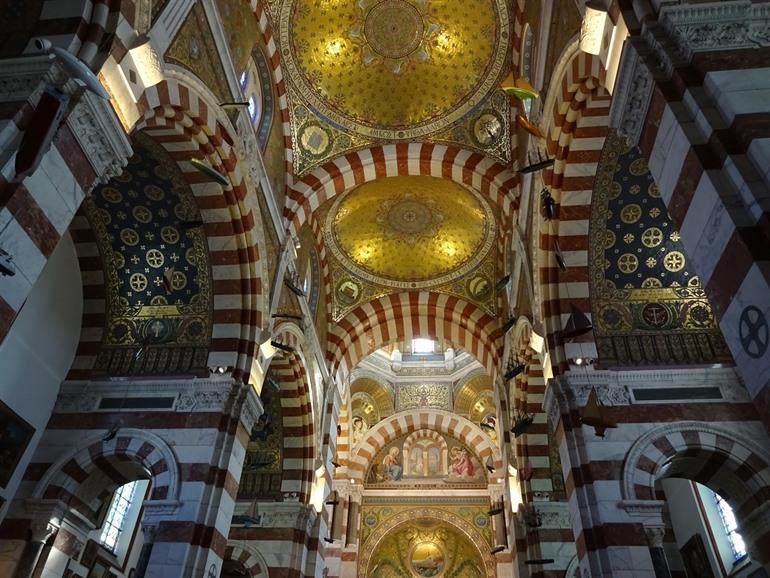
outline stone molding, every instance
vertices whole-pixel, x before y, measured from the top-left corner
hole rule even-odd
[[[743,0],[693,4],[666,5],[661,8],[659,20],[674,42],[678,56],[689,62],[695,53],[765,47],[770,46],[770,5]]]
[[[621,509],[625,510],[629,517],[637,519],[642,523],[651,527],[656,526],[665,526],[664,521],[663,514],[666,507],[666,502],[662,500],[648,500],[624,499],[617,504]]]
[[[261,502],[256,505],[257,511],[251,516],[253,520],[249,527],[269,528],[273,529],[282,528],[287,528],[305,532],[309,534],[318,514],[312,505],[308,505],[297,502]],[[236,506],[236,516],[242,508]],[[251,507],[250,503],[245,507]]]
[[[128,159],[133,152],[125,132],[109,102],[84,89],[81,85],[66,74],[61,66],[47,55],[35,55],[28,57],[0,60],[0,101],[26,101],[35,102],[46,86],[55,86],[67,94],[74,96],[75,104],[72,106],[66,122],[96,174],[97,178],[91,186],[95,186],[99,182],[103,183],[120,174]]]
[[[532,504],[538,515],[542,523],[541,529],[572,529],[571,517],[569,510],[569,504],[566,502],[533,502]]]
[[[637,48],[638,41],[632,38],[627,41],[626,47],[623,52],[619,72],[615,85],[610,112],[609,126],[625,137],[630,145],[637,145],[644,127],[655,84],[652,74],[643,60]]]
[[[141,411],[184,412],[211,412],[216,411],[229,412],[234,401],[235,389],[239,384],[229,378],[220,380],[212,379],[196,379],[189,381],[174,380],[150,382],[146,381],[137,381],[64,382],[61,387],[54,409],[54,413],[83,413],[95,411],[121,411],[112,409],[108,410],[99,410],[98,405],[102,398],[125,398],[155,396],[176,397],[172,408],[150,409],[127,409],[122,411],[131,412]],[[262,412],[261,403],[251,397],[251,407],[248,411],[256,413],[255,421]]]

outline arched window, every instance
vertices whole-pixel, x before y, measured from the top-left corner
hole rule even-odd
[[[736,519],[733,511],[731,507],[719,494],[712,492],[728,540],[732,548],[735,560],[739,560],[745,557],[747,553],[744,541],[738,530]]]
[[[103,546],[114,554],[121,555],[127,550],[131,535],[138,520],[142,502],[149,482],[145,480],[136,480],[120,486],[115,492],[102,526],[99,541]]]
[[[248,60],[247,69],[241,75],[239,79],[240,87],[243,93],[244,98],[248,104],[248,110],[250,119],[253,125],[258,125],[262,112],[262,88],[259,75],[253,57]]]
[[[531,82],[534,74],[533,67],[533,60],[534,40],[532,30],[528,23],[526,23],[522,37],[522,42],[520,54],[520,75]],[[531,114],[532,100],[528,99],[523,101],[524,112],[527,117]]]

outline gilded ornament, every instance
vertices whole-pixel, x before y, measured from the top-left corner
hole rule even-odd
[[[619,257],[617,263],[620,270],[624,273],[633,273],[638,267],[638,258],[634,255],[630,253],[625,253]]]
[[[664,258],[664,265],[667,271],[675,272],[679,271],[685,267],[686,261],[684,256],[682,252],[676,251],[670,251]]]
[[[164,226],[161,230],[161,237],[164,242],[171,244],[175,244],[179,241],[180,237],[179,232],[175,227],[171,226]]]
[[[147,207],[139,205],[132,209],[132,214],[136,220],[143,224],[146,224],[150,222],[152,218],[152,213]]]
[[[663,240],[663,234],[660,228],[654,227],[650,227],[643,232],[641,236],[641,240],[645,247],[652,248],[657,246],[661,244]]]
[[[139,240],[139,235],[134,229],[130,228],[125,228],[121,230],[120,237],[123,243],[130,246],[134,246],[138,244]]]
[[[103,188],[101,192],[103,198],[109,202],[115,204],[121,202],[123,198],[122,194],[117,189],[108,186]]]
[[[132,289],[137,292],[141,292],[147,288],[148,283],[147,279],[145,275],[141,273],[135,273],[131,275],[129,280],[129,284]]]
[[[621,211],[620,216],[622,221],[627,224],[631,224],[637,222],[641,216],[642,212],[641,207],[637,204],[629,204],[624,207]]]

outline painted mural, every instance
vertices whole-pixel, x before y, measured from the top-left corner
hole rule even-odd
[[[362,521],[359,576],[369,578],[479,578],[494,575],[494,562],[488,553],[492,544],[491,523],[487,512],[489,503],[483,498],[456,499],[451,503],[435,499],[427,506],[424,498],[416,499],[403,498],[396,504],[394,498],[368,498],[362,506]]]
[[[473,451],[453,437],[445,436],[431,430],[423,429],[406,436],[402,436],[386,445],[373,459],[366,477],[366,485],[429,486],[446,487],[456,485],[467,485],[486,486],[485,470],[480,460]]]

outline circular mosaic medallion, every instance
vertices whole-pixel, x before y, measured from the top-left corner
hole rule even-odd
[[[435,542],[422,542],[415,545],[411,552],[409,557],[411,569],[416,575],[428,578],[436,578],[444,573],[446,561],[446,557],[442,549]]]
[[[670,316],[666,308],[661,303],[648,303],[642,310],[642,319],[650,326],[656,328],[660,328],[664,326],[669,322]]]
[[[473,123],[472,128],[472,137],[480,146],[490,146],[499,140],[503,132],[503,127],[501,118],[495,113],[489,112],[485,112],[478,117]]]
[[[332,140],[328,131],[323,128],[319,123],[309,123],[299,129],[299,142],[304,150],[313,156],[320,157],[328,153],[332,145]]]
[[[365,37],[373,50],[384,57],[396,59],[406,57],[419,47],[424,31],[424,25],[422,17],[416,7],[404,0],[384,0],[370,9],[365,19],[364,30]]]

